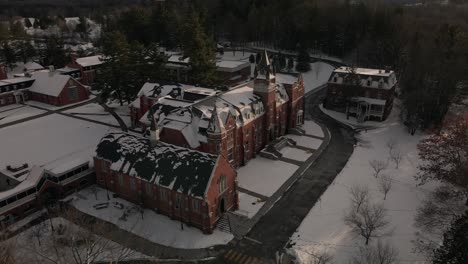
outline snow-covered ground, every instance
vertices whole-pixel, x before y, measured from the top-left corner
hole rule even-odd
[[[121,228],[159,244],[177,248],[204,248],[216,245],[228,243],[233,237],[233,235],[215,229],[212,234],[208,235],[204,234],[198,229],[193,227],[189,227],[184,224],[184,230],[181,230],[181,226],[180,222],[172,220],[166,216],[158,214],[151,210],[145,209],[143,215],[143,219],[136,205],[122,199],[112,197],[112,193],[110,192],[109,208],[97,210],[92,205],[108,202],[106,196],[106,192],[103,188],[96,187],[98,200],[95,199],[95,195],[90,187],[79,192],[71,197],[73,197],[72,205],[76,208],[81,211],[117,225]],[[117,208],[112,205],[115,201],[124,205],[124,209]],[[125,221],[120,219],[125,211],[131,212]]]
[[[332,65],[322,62],[314,62],[316,63],[311,63],[311,70],[308,72],[302,74],[303,76],[304,83],[305,89],[305,93],[307,93],[316,89],[322,86],[327,83],[332,73],[335,69]]]
[[[291,159],[304,162],[305,161],[312,155],[312,152],[308,152],[303,150],[291,147],[285,146],[287,147],[282,148],[280,151],[285,158]]]
[[[324,132],[320,126],[316,123],[312,121],[308,120],[305,120],[303,126],[302,124],[302,129],[304,129],[306,133],[306,134],[320,137],[324,137]]]
[[[248,217],[248,218],[252,218],[258,212],[265,202],[266,201],[261,201],[257,198],[252,196],[245,193],[239,192],[239,210],[233,212],[236,214]]]
[[[116,119],[112,115],[105,111],[103,107],[96,103],[92,103],[86,105],[75,108],[65,111],[67,113],[93,120],[99,121],[113,125],[119,125]],[[120,104],[113,103],[108,105],[109,107],[114,108],[114,110],[123,120],[129,126],[131,122],[129,112],[129,108],[127,104],[120,106]]]
[[[88,100],[87,98],[87,100],[75,103],[62,106],[56,106],[40,102],[34,101],[26,101],[25,104],[28,105],[34,106],[49,110],[54,111],[54,110],[58,110],[80,104],[93,100],[95,97],[94,95],[90,95]]]
[[[318,149],[322,143],[322,140],[305,136],[301,136],[289,134],[285,136],[287,137],[295,141],[296,141],[297,145],[308,148],[313,149]]]
[[[411,241],[415,239],[415,234],[417,230],[414,225],[414,218],[418,207],[429,192],[431,186],[417,186],[414,176],[417,172],[417,167],[420,162],[416,145],[424,135],[411,136],[398,119],[398,109],[394,109],[393,113],[381,128],[364,132],[358,136],[359,142],[347,164],[310,212],[291,239],[293,245],[292,252],[297,256],[300,263],[312,263],[310,252],[328,251],[334,258],[334,263],[348,263],[351,255],[355,253],[359,247],[364,245],[364,239],[352,233],[350,227],[344,224],[343,218],[345,213],[350,209],[350,187],[357,185],[366,185],[370,188],[371,201],[383,203],[387,211],[387,218],[390,222],[389,230],[391,234],[383,238],[399,250],[399,263],[422,263],[425,257],[412,252],[413,246]],[[368,162],[375,159],[389,162],[388,168],[381,173],[389,175],[393,178],[393,185],[385,201],[378,187],[378,181],[373,175],[373,171]],[[389,161],[389,152],[387,145],[388,140],[394,140],[403,155],[403,160],[397,170],[393,162]]]
[[[91,159],[94,153],[95,148],[100,139],[108,132],[112,130],[109,127],[75,119],[57,114],[47,116],[11,126],[0,129],[0,138],[4,139],[0,148],[0,169],[8,165],[13,165],[27,163],[31,165],[43,165],[57,160],[67,156],[72,156],[79,158]]]
[[[150,258],[142,254],[123,247],[116,243],[96,235],[89,234],[87,231],[62,218],[53,218],[50,222],[47,220],[7,240],[4,245],[10,245],[14,248],[13,253],[17,263],[31,263],[35,264],[44,263],[68,264],[72,260],[79,255],[83,262],[86,263],[86,253],[88,252],[90,257],[89,261],[119,261],[135,259],[148,259]],[[73,234],[75,239],[84,238],[93,240],[88,240],[88,245],[85,241],[82,246],[67,246],[60,243],[67,234]],[[57,231],[60,226],[66,227],[61,239]],[[55,233],[51,229],[51,222],[54,227]]]
[[[276,161],[257,156],[256,158],[251,160],[244,166],[238,169],[238,183],[240,187],[266,196],[270,196],[275,193],[284,182],[291,177],[298,168],[298,166],[288,163],[280,161]]]
[[[322,112],[340,122],[354,129],[358,128],[367,127],[381,127],[386,125],[386,122],[368,121],[366,121],[362,123],[358,123],[355,117],[350,116],[348,120],[346,117],[346,114],[341,112],[333,111],[334,110],[325,109],[322,104],[318,106]]]
[[[5,106],[0,108],[0,125],[3,124],[9,123],[14,121],[41,114],[46,112],[42,110],[28,106],[13,104],[14,105]]]

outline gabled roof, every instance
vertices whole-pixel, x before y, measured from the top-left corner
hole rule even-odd
[[[94,55],[96,56],[92,56],[77,58],[75,62],[83,67],[93,66],[100,65],[104,63],[102,60],[102,55]]]
[[[143,95],[150,98],[157,98],[169,95],[173,98],[181,98],[182,96],[182,84],[177,83],[173,82],[162,82],[154,83],[146,82],[140,90],[138,94],[138,97],[143,96]]]
[[[37,72],[33,74],[32,78],[35,80],[33,84],[29,89],[29,91],[37,93],[44,94],[56,97],[59,95],[67,83],[71,78],[71,77],[67,75],[63,75],[56,72]]]
[[[194,197],[203,198],[209,186],[210,179],[216,166],[217,156],[172,145],[160,142],[153,148],[148,139],[120,132],[118,133],[111,133],[102,138],[96,149],[96,157],[109,161],[111,164],[111,169],[115,171],[121,171],[131,176],[142,179],[156,185],[176,191]]]
[[[215,106],[212,113],[211,119],[208,126],[207,131],[211,133],[218,134],[220,134],[224,128],[224,127],[221,121],[220,121],[218,112],[216,106]]]

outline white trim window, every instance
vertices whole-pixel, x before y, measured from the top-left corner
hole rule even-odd
[[[302,124],[303,124],[303,110],[299,110],[297,113],[297,118],[296,116],[297,120],[296,118],[297,125]]]

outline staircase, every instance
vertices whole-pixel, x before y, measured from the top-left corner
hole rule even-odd
[[[228,214],[226,213],[225,212],[219,220],[218,219],[217,228],[220,230],[224,232],[232,234],[232,231]]]

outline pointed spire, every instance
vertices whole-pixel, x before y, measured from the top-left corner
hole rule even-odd
[[[262,57],[255,70],[256,74],[255,76],[257,77],[264,78],[268,80],[274,77],[274,72],[272,68],[268,54],[266,50],[266,48]]]
[[[218,112],[217,110],[216,103],[213,109],[211,119],[208,128],[208,132],[215,134],[220,134],[222,126],[221,121],[219,118]]]

